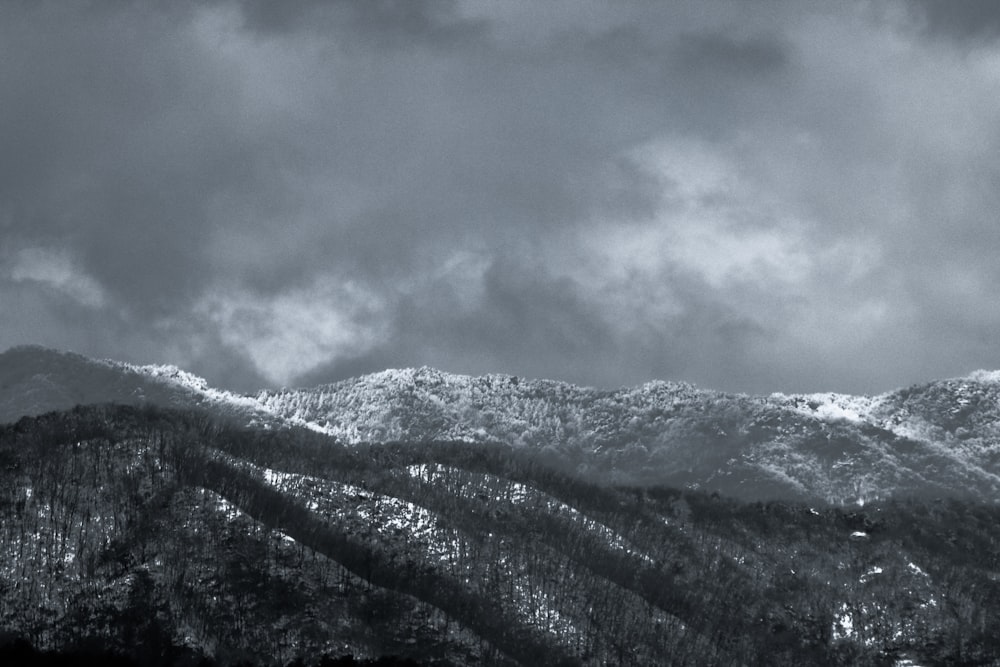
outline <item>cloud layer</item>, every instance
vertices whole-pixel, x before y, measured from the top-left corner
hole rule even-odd
[[[610,387],[666,377],[734,391],[832,390],[868,392],[1000,365],[1000,263],[998,136],[1000,132],[1000,13],[992,2],[636,2],[288,2],[219,0],[195,3],[0,4],[0,268],[0,347],[31,342],[135,361],[177,363],[231,388],[317,383],[392,366],[431,365],[458,372],[502,372]]]

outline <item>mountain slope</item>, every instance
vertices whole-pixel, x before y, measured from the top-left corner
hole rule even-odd
[[[905,495],[1000,497],[1000,374],[980,372],[965,378],[937,381],[871,397],[830,394],[750,396],[702,390],[683,383],[659,382],[611,391],[498,375],[468,377],[424,368],[387,371],[310,389],[265,391],[249,396],[213,389],[204,380],[171,366],[138,366],[31,348],[16,348],[0,356],[0,421],[88,403],[151,404],[183,408],[195,407],[251,425],[269,428],[303,426],[345,443],[460,441],[471,443],[501,443],[539,451],[551,464],[601,483],[663,485],[705,489],[744,499],[792,498],[814,502],[853,503]]]
[[[346,442],[459,440],[470,442],[496,442],[538,448],[581,473],[613,483],[670,484],[715,490],[743,498],[792,497],[839,502],[865,501],[894,494],[981,494],[995,497],[1000,487],[1000,383],[995,375],[981,373],[962,379],[940,381],[867,398],[833,394],[749,396],[702,390],[683,383],[656,382],[615,391],[603,391],[548,381],[531,381],[505,376],[466,377],[423,368],[379,373],[312,389],[261,393],[255,398],[272,413],[292,415]]]
[[[694,491],[601,487],[551,469],[532,449],[486,444],[441,443],[342,446],[305,429],[251,430],[206,422],[204,414],[129,407],[100,407],[53,413],[0,428],[0,632],[26,637],[42,648],[70,650],[97,642],[149,664],[194,663],[203,655],[225,664],[241,661],[287,664],[296,657],[314,664],[322,655],[404,655],[426,664],[551,665],[883,665],[911,661],[935,664],[991,664],[1000,658],[1000,644],[991,621],[1000,610],[1000,506],[961,502],[890,502],[849,510],[782,503],[739,503]]]
[[[209,411],[220,417],[231,417],[248,424],[267,426],[309,426],[293,418],[271,412],[252,397],[213,388],[202,378],[171,365],[138,365],[110,360],[95,360],[73,353],[61,352],[36,346],[20,346],[0,354],[0,423],[15,421],[22,416],[35,416],[52,411],[65,410],[78,405],[109,403],[124,405],[153,405],[184,409],[196,408]]]

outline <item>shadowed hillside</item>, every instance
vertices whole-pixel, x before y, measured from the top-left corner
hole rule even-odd
[[[888,664],[904,658],[960,665],[998,659],[1000,648],[991,621],[1000,610],[1000,507],[957,500],[892,500],[849,509],[783,502],[743,503],[701,492],[594,484],[548,462],[533,449],[502,444],[450,442],[390,443],[346,447],[305,429],[266,431],[217,422],[202,414],[127,407],[94,407],[21,420],[0,430],[2,600],[0,628],[45,649],[72,650],[96,644],[148,664],[165,664],[187,655],[283,664],[300,657],[397,655],[429,664],[796,664]]]

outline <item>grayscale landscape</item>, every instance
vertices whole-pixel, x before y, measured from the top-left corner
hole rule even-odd
[[[0,448],[4,492],[0,560],[5,582],[0,617],[6,630],[48,650],[99,645],[137,660],[173,664],[318,661],[345,656],[398,657],[422,664],[878,664],[984,664],[1000,654],[992,620],[1000,610],[1000,418],[1000,374],[982,372],[869,397],[830,394],[753,396],[701,390],[687,384],[659,382],[611,392],[509,376],[456,376],[428,368],[387,371],[309,389],[238,394],[210,387],[205,380],[172,366],[141,366],[22,346],[0,355],[0,389],[5,397]]]
[[[193,667],[508,666],[1000,666],[1000,86],[1000,3],[987,0],[293,0],[15,2],[0,2],[0,665]]]

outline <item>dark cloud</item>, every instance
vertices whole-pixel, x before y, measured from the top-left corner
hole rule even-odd
[[[178,363],[228,386],[313,382],[393,366],[431,365],[462,372],[505,372],[613,386],[659,377],[685,379],[725,389],[875,389],[995,364],[996,242],[997,85],[988,5],[944,3],[715,2],[607,3],[289,2],[219,0],[170,3],[0,4],[0,306],[9,316],[0,327],[0,346],[38,342],[105,357]],[[971,51],[948,49],[889,20],[902,7],[935,34],[975,37]]]
[[[610,330],[601,313],[594,309],[571,281],[548,276],[544,269],[509,258],[500,258],[485,269],[470,295],[469,284],[445,278],[402,300],[395,312],[392,329],[395,334],[373,351],[312,372],[297,380],[300,385],[318,380],[327,382],[361,372],[371,372],[391,366],[432,365],[456,372],[487,373],[502,369],[508,372],[534,377],[561,376],[584,382],[588,373],[571,369],[590,357],[609,354],[616,344],[614,332]]]
[[[464,283],[443,281],[400,304],[393,325],[393,336],[369,352],[318,368],[294,380],[301,386],[330,382],[391,367],[429,365],[455,372],[478,374],[502,371],[535,379],[557,377],[570,381],[613,387],[628,383],[666,377],[683,377],[709,386],[758,387],[763,369],[753,365],[753,348],[772,333],[756,321],[711,298],[709,289],[696,279],[675,276],[672,282],[683,304],[682,316],[666,320],[635,321],[625,328],[591,302],[585,289],[571,280],[553,276],[543,267],[510,258],[493,262],[483,274],[478,293],[470,300]]]
[[[248,0],[238,4],[247,28],[257,33],[286,35],[301,30],[335,30],[339,35],[358,38],[381,47],[409,47],[415,44],[448,47],[463,42],[474,36],[481,36],[485,25],[481,22],[465,20],[457,12],[457,3],[449,0],[309,0],[302,2],[287,2],[280,0]]]
[[[212,273],[200,251],[208,231],[204,206],[227,180],[242,178],[245,155],[232,131],[221,84],[174,22],[180,18],[123,5],[123,11],[110,13],[39,10],[5,24],[5,48],[19,56],[3,70],[17,78],[5,89],[15,103],[2,110],[4,148],[0,161],[3,201],[17,220],[15,238],[22,245],[68,242],[89,270],[106,288],[139,312],[161,312],[189,297]]]
[[[993,40],[1000,36],[1000,5],[990,0],[914,0],[906,6],[923,22],[924,29],[931,35],[966,40]]]
[[[781,70],[788,65],[791,59],[788,45],[778,38],[772,36],[760,35],[742,38],[719,32],[712,33],[682,34],[678,40],[675,52],[679,65],[684,68],[703,72],[708,75],[752,76],[772,74]]]

